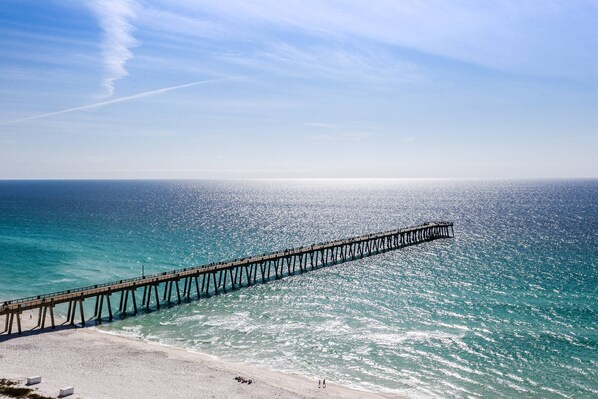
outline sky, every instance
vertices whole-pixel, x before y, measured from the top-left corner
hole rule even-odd
[[[390,1],[290,0],[122,0],[1,0],[0,5],[0,179],[101,179],[364,178],[598,178],[598,0],[461,1],[413,0]]]

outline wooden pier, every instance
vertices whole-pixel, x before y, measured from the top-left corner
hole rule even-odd
[[[38,310],[38,329],[46,328],[46,320],[49,312],[52,329],[56,327],[54,310],[57,305],[67,304],[67,323],[74,325],[76,318],[80,318],[81,325],[86,326],[86,321],[93,320],[99,324],[106,318],[112,321],[115,315],[124,316],[130,313],[136,314],[143,310],[159,309],[174,303],[179,304],[184,300],[198,299],[222,292],[266,282],[336,264],[436,239],[454,237],[452,222],[431,222],[390,231],[322,243],[261,255],[177,270],[47,294],[7,301],[0,304],[0,317],[5,316],[4,330],[0,334],[12,334],[16,320],[18,334],[22,334],[21,315],[23,311]],[[85,300],[93,300],[95,311],[91,319],[86,319],[83,304]],[[115,310],[114,298],[118,300],[118,311]]]

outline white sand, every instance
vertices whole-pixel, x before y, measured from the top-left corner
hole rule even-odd
[[[91,328],[76,328],[8,338],[0,334],[0,378],[17,379],[23,380],[27,376],[42,375],[43,383],[36,386],[42,394],[56,396],[60,387],[75,386],[75,398],[112,399],[157,398],[380,398],[392,396],[357,391],[327,382],[327,389],[318,389],[318,381],[297,375],[273,371],[241,363],[226,362],[209,356],[147,342],[137,339],[102,333]],[[235,380],[237,376],[253,379],[253,384],[241,384]],[[23,314],[24,328],[31,328],[30,316]]]

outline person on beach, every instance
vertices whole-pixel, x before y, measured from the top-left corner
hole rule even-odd
[[[318,388],[321,388],[321,380],[318,380]]]
[[[326,382],[324,378],[323,383],[323,388],[326,388]]]

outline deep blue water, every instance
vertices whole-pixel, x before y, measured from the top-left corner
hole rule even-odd
[[[494,181],[466,180],[280,180],[268,181],[0,181],[0,300],[9,299],[140,275],[142,263],[147,274],[415,224],[428,220],[455,221],[455,239],[440,240],[221,295],[216,297],[104,325],[100,328],[213,354],[226,358],[256,363],[368,389],[377,389],[417,398],[525,397],[530,398],[591,398],[598,397],[598,180]]]

